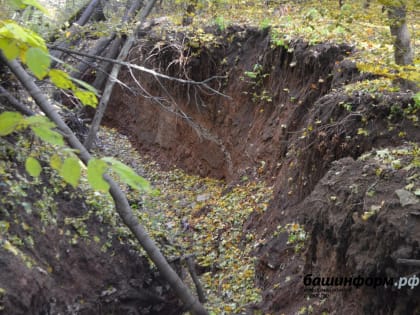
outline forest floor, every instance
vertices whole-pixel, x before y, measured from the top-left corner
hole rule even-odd
[[[362,1],[347,2],[341,11],[332,0],[321,9],[312,0],[295,7],[266,7],[259,5],[225,9],[229,16],[211,7],[199,9],[192,25],[180,27],[182,15],[175,15],[146,30],[130,53],[129,61],[181,78],[202,81],[212,77],[209,86],[224,94],[211,93],[199,87],[163,81],[139,72],[122,70],[118,79],[125,84],[115,87],[105,119],[106,128],[101,129],[95,154],[117,157],[151,182],[155,192],[145,195],[122,186],[137,216],[171,263],[194,291],[185,263],[186,257],[193,257],[207,300],[206,306],[213,314],[300,314],[418,314],[420,310],[420,286],[398,288],[394,285],[348,285],[346,292],[331,292],[328,285],[305,285],[304,277],[383,279],[415,278],[418,268],[398,263],[402,259],[420,259],[420,148],[420,105],[409,91],[402,91],[391,82],[397,69],[392,66],[392,41],[379,4],[374,3],[365,11],[361,10]],[[184,310],[116,214],[109,194],[94,193],[83,179],[81,189],[71,189],[46,163],[55,149],[39,145],[36,139],[11,136],[0,141],[0,314],[181,314]],[[24,172],[24,161],[33,148],[43,157],[46,171],[39,179],[34,179]],[[413,67],[406,72],[411,76],[418,68]],[[414,27],[413,38],[418,37],[418,28]]]
[[[123,70],[119,78],[127,85],[114,88],[105,123],[124,133],[139,152],[148,155],[168,171],[175,165],[191,174],[225,180],[228,186],[256,181],[259,185],[272,187],[271,198],[264,194],[262,208],[253,206],[246,221],[241,218],[242,240],[250,233],[251,256],[257,265],[249,273],[261,291],[262,300],[255,304],[238,304],[233,300],[217,309],[216,314],[241,313],[243,306],[250,314],[334,314],[338,309],[347,314],[414,314],[418,311],[419,301],[414,290],[398,290],[393,287],[375,289],[365,286],[342,293],[333,292],[307,293],[303,280],[306,275],[329,277],[399,278],[413,274],[414,268],[397,264],[398,259],[419,259],[419,237],[416,215],[419,205],[419,184],[417,175],[419,164],[419,108],[411,93],[397,89],[391,81],[368,73],[360,73],[351,57],[355,50],[350,45],[331,43],[309,44],[303,41],[293,40],[286,45],[272,45],[272,33],[257,28],[234,26],[221,30],[211,26],[202,35],[166,31],[158,27],[147,34],[130,53],[130,60],[175,76],[201,81],[210,78],[227,78],[212,84],[229,97],[208,93],[195,87],[169,82],[163,89],[152,76]],[[200,223],[218,208],[210,198],[196,208],[187,219],[189,226],[203,228]],[[219,258],[218,248],[238,247],[218,236],[221,231],[210,225],[217,234],[207,238]],[[216,281],[219,298],[230,295],[242,282],[232,278],[232,283]],[[171,107],[148,98],[138,97],[145,91],[161,101],[170,95]],[[191,191],[185,195],[196,196],[205,195],[200,186],[186,185]],[[174,213],[178,222],[184,218],[184,212],[168,210],[171,219]],[[235,268],[226,269],[223,278],[235,277]],[[256,192],[248,191],[243,200],[245,207]],[[223,187],[220,193],[209,194],[224,202]],[[234,206],[231,211],[242,215],[240,206]],[[189,204],[197,205],[191,198]]]
[[[131,205],[137,212],[138,217],[155,241],[159,243],[165,256],[172,261],[193,255],[206,295],[208,309],[215,314],[245,312],[247,305],[261,302],[261,292],[255,282],[255,273],[256,259],[252,253],[257,248],[265,244],[267,240],[256,237],[252,231],[246,229],[246,222],[250,214],[264,212],[272,195],[272,189],[263,182],[244,177],[236,182],[228,183],[220,180],[187,174],[179,169],[164,170],[151,158],[138,153],[127,138],[112,129],[103,129],[99,136],[99,148],[103,155],[117,154],[117,158],[133,168],[148,179],[157,193],[150,195],[141,195],[137,192],[127,191]]]

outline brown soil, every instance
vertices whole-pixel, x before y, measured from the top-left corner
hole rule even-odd
[[[30,181],[21,163],[17,162],[11,144],[3,139],[1,143],[2,150],[0,154],[1,159],[9,159],[16,162],[6,177],[1,175],[0,195],[2,196],[0,214],[1,231],[0,236],[0,314],[8,315],[75,314],[87,315],[112,314],[181,314],[177,299],[171,292],[167,283],[161,279],[159,275],[152,270],[146,258],[129,246],[124,244],[116,237],[115,228],[93,214],[86,220],[81,219],[87,215],[88,206],[80,193],[68,187],[53,197],[59,208],[55,210],[37,207],[37,201],[45,199],[45,190],[52,196],[57,188],[51,185],[49,176],[42,179],[38,185],[32,184],[27,191],[27,196],[21,199],[16,196],[14,201],[7,197],[12,193],[8,187],[11,183],[24,183]],[[83,233],[73,225],[65,222],[73,219],[81,220],[86,228]],[[7,238],[15,244],[19,239],[23,244],[13,246],[19,253],[9,250]],[[111,247],[104,251],[102,246],[109,240]],[[6,222],[11,226],[7,229],[3,229]],[[13,153],[4,155],[5,151]]]
[[[143,88],[156,97],[173,98],[171,103],[158,103],[146,98],[126,70],[120,74],[120,79],[131,88],[130,92],[121,86],[115,89],[107,113],[106,122],[128,135],[141,151],[151,154],[163,165],[176,165],[196,174],[234,180],[244,175],[262,178],[275,185],[276,190],[269,210],[262,215],[250,217],[247,227],[258,231],[261,236],[271,240],[255,254],[259,256],[257,283],[264,289],[264,301],[255,307],[272,314],[294,314],[310,306],[315,314],[411,314],[419,313],[420,301],[417,289],[376,288],[364,287],[347,292],[332,294],[326,298],[307,299],[303,290],[303,276],[309,273],[322,276],[400,277],[415,274],[417,270],[395,264],[397,258],[420,259],[418,244],[420,233],[417,222],[418,204],[403,208],[394,192],[408,184],[404,180],[419,170],[389,169],[381,177],[376,173],[377,161],[372,158],[363,161],[355,159],[374,148],[395,147],[408,142],[419,143],[420,135],[415,119],[420,113],[413,111],[414,119],[409,119],[406,113],[413,102],[410,93],[372,93],[361,91],[345,93],[341,87],[351,82],[370,79],[370,75],[360,75],[354,65],[345,58],[353,52],[350,46],[327,43],[312,46],[297,40],[286,47],[271,47],[268,32],[235,27],[221,33],[216,46],[194,45],[180,46],[181,41],[189,42],[180,34],[167,34],[164,43],[159,34],[151,33],[132,50],[129,60],[174,75],[199,81],[214,76],[228,75],[228,79],[212,81],[211,86],[230,96],[210,95],[197,87],[164,81],[165,90],[151,75],[135,73]],[[273,232],[277,227],[292,222],[303,224],[310,236],[304,251],[297,252],[287,241],[288,237],[284,232],[273,238]],[[372,206],[380,204],[382,210],[365,221],[359,217]],[[365,193],[375,182],[375,197],[370,197]],[[245,71],[257,73],[255,80],[245,75]],[[180,117],[181,110],[190,120]]]
[[[345,45],[326,44],[313,46],[300,42],[293,43],[294,51],[289,53],[283,46],[271,50],[269,41],[270,37],[266,32],[249,29],[233,28],[222,36],[216,47],[188,48],[177,50],[177,40],[166,44],[158,50],[155,46],[157,39],[146,40],[131,52],[129,59],[149,67],[167,71],[171,75],[179,75],[199,81],[215,76],[228,75],[228,79],[213,82],[212,87],[222,90],[228,97],[206,94],[196,87],[170,82],[164,82],[167,91],[160,88],[153,77],[137,73],[143,87],[156,97],[173,97],[178,108],[169,106],[165,108],[157,103],[145,100],[141,95],[141,91],[126,71],[119,78],[132,89],[130,94],[124,87],[117,87],[113,94],[108,111],[107,122],[129,135],[141,150],[153,152],[162,162],[175,164],[187,170],[206,176],[231,179],[248,171],[256,171],[255,166],[265,160],[264,176],[276,176],[279,164],[288,150],[289,139],[302,127],[304,122],[301,118],[318,98],[330,91],[334,77],[330,75],[336,63],[349,53],[351,49]],[[181,110],[205,131],[197,132],[188,121],[172,113],[177,109]],[[255,63],[261,65],[260,74],[255,81],[244,75],[244,71],[253,71]],[[254,100],[252,94],[261,95],[265,89],[273,102],[266,102],[260,97]],[[291,62],[296,62],[296,67],[290,67]],[[147,58],[152,52],[154,57]]]

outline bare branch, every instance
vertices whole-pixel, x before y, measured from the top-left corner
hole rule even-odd
[[[194,315],[208,315],[208,313],[195,296],[191,294],[190,290],[182,281],[177,274],[168,263],[156,244],[150,237],[133,212],[124,193],[121,190],[118,184],[112,180],[110,176],[105,174],[104,179],[109,183],[110,187],[109,191],[116,205],[116,210],[124,223],[130,230],[159,270],[163,277],[168,281],[175,293],[185,305],[188,310]],[[0,55],[0,59],[8,66],[44,113],[55,123],[62,133],[66,135],[66,138],[71,147],[78,150],[80,158],[87,166],[88,161],[92,158],[90,154],[58,114],[37,85],[23,68],[17,60],[10,61]]]
[[[206,299],[203,288],[197,275],[195,268],[194,259],[193,261],[193,256],[190,256],[186,258],[187,267],[196,288],[197,293],[199,300],[201,303],[205,303],[206,301]]]
[[[35,115],[32,111],[23,104],[20,102],[4,88],[0,85],[0,96],[1,98],[5,98],[11,106],[12,106],[20,112],[24,114],[24,115],[31,116]]]
[[[231,98],[231,97],[223,93],[212,88],[208,85],[211,81],[219,79],[226,79],[228,76],[213,76],[201,81],[188,80],[174,77],[163,74],[151,69],[120,60],[113,59],[99,56],[95,56],[90,54],[84,53],[69,49],[59,47],[52,45],[48,45],[48,48],[52,50],[59,50],[71,54],[78,55],[104,61],[106,61],[140,71],[146,73],[153,75],[156,78],[160,78],[171,81],[175,81],[179,83],[191,85],[200,85],[206,89],[213,92],[213,93],[227,98]]]

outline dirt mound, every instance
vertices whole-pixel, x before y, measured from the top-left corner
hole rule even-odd
[[[378,150],[370,157],[355,161],[349,158],[337,161],[307,199],[295,211],[302,214],[304,220],[312,230],[310,244],[307,252],[305,272],[325,276],[361,276],[365,278],[390,278],[395,279],[387,286],[381,285],[375,288],[364,285],[353,287],[350,292],[329,297],[328,302],[330,312],[338,305],[342,305],[345,314],[417,314],[420,310],[419,286],[398,288],[393,285],[401,277],[409,278],[416,275],[418,268],[397,264],[397,259],[420,259],[419,247],[420,233],[418,226],[418,218],[420,207],[420,199],[404,187],[419,187],[418,170],[419,157],[417,148],[404,147],[393,150]],[[401,166],[393,167],[392,161],[401,160]],[[411,202],[402,197],[401,191],[406,192]]]
[[[273,239],[258,252],[260,273],[259,282],[264,289],[264,303],[260,306],[265,310],[292,314],[303,310],[314,309],[316,313],[336,311],[338,306],[347,314],[415,314],[420,301],[416,299],[413,290],[398,290],[394,287],[383,288],[361,287],[345,293],[321,293],[315,296],[305,291],[304,276],[308,274],[325,277],[380,277],[388,279],[416,275],[415,269],[397,265],[396,260],[400,258],[419,259],[417,236],[420,232],[416,225],[415,207],[404,207],[398,203],[395,191],[409,185],[410,190],[419,185],[413,180],[418,172],[418,149],[392,149],[409,141],[420,143],[417,122],[419,117],[409,93],[373,94],[357,91],[350,95],[340,92],[333,92],[319,99],[302,119],[307,127],[290,139],[289,149],[279,171],[275,186],[276,192],[269,210],[261,216],[251,216],[249,226],[260,231],[269,240],[279,227],[291,222],[304,225],[308,235],[308,246],[305,253],[297,253],[287,234]],[[374,148],[380,148],[377,154],[383,159],[354,160]],[[412,161],[411,166],[404,169],[409,163],[399,165],[400,158]],[[393,160],[397,169],[389,167]],[[339,286],[325,289],[344,289]]]
[[[260,253],[261,257],[259,265],[260,271],[263,276],[259,283],[265,288],[265,303],[263,309],[291,314],[305,307],[313,309],[316,314],[324,312],[331,313],[340,308],[340,313],[351,314],[416,314],[420,311],[419,286],[411,288],[407,285],[399,289],[394,285],[402,277],[410,278],[416,275],[417,268],[398,263],[398,259],[420,259],[419,247],[420,233],[417,222],[420,208],[420,199],[404,188],[419,187],[418,170],[419,157],[418,148],[402,147],[391,150],[378,150],[357,160],[346,158],[334,162],[328,172],[304,201],[288,210],[294,214],[296,220],[304,224],[309,232],[306,253],[295,253],[293,245],[288,245],[287,238],[284,234],[272,240]],[[359,278],[358,285],[335,285],[315,286],[320,292],[316,293],[308,292],[313,286],[304,284],[304,278],[309,275],[307,279],[324,278]],[[377,287],[361,284],[361,277],[365,282],[368,278],[389,280],[388,287],[382,282]],[[392,166],[393,161],[399,161],[397,169]],[[327,291],[345,289],[344,293]],[[401,191],[405,191],[408,197],[402,197]]]
[[[0,215],[0,314],[14,315],[31,314],[137,314],[181,314],[177,299],[170,293],[169,286],[151,268],[146,258],[139,255],[138,250],[130,247],[121,237],[116,229],[115,219],[105,215],[104,205],[91,203],[87,204],[85,196],[70,187],[63,187],[62,182],[50,174],[34,182],[24,170],[22,156],[27,156],[18,150],[25,146],[14,139],[10,142],[1,137],[0,164],[0,193],[2,197]]]

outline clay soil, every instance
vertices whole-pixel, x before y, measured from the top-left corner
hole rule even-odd
[[[73,189],[69,186],[58,188],[52,184],[49,176],[43,176],[37,184],[25,185],[32,181],[24,169],[15,149],[15,138],[1,139],[1,161],[8,161],[8,170],[1,175],[0,248],[0,314],[10,315],[73,314],[93,315],[104,314],[181,314],[181,309],[166,283],[151,268],[147,258],[139,255],[138,250],[117,238],[116,225],[104,220],[99,211],[92,211],[92,205],[88,205],[82,193]]]
[[[164,168],[179,167],[190,173],[221,179],[233,184],[239,181],[260,180],[274,186],[274,193],[267,211],[251,215],[242,229],[252,231],[266,241],[253,252],[257,258],[255,283],[262,289],[263,300],[256,305],[248,305],[248,314],[420,314],[420,286],[398,288],[392,284],[377,286],[348,286],[351,291],[308,293],[305,277],[385,278],[397,281],[401,277],[413,278],[418,276],[418,268],[402,263],[401,259],[419,260],[420,176],[420,153],[419,110],[415,108],[411,91],[374,91],[364,87],[350,88],[356,82],[369,82],[374,76],[360,73],[350,59],[355,49],[345,44],[326,43],[313,45],[297,40],[287,46],[272,47],[268,31],[234,26],[223,31],[207,29],[216,36],[209,41],[179,33],[166,33],[164,40],[160,28],[152,29],[141,37],[130,53],[129,60],[172,76],[206,82],[207,87],[157,79],[141,72],[122,70],[119,79],[127,86],[115,86],[104,122],[130,138],[140,153],[149,155]],[[0,147],[1,160],[13,165],[13,175],[0,174],[0,193],[2,197],[19,192],[21,198],[16,204],[3,198],[0,213],[0,232],[14,235],[15,247],[0,233],[0,314],[182,314],[183,310],[167,285],[136,250],[113,235],[115,227],[106,223],[100,215],[92,214],[83,220],[86,231],[80,230],[77,219],[88,213],[86,198],[69,186],[52,195],[60,211],[50,211],[55,224],[46,223],[43,210],[26,206],[45,199],[44,190],[55,190],[46,177],[29,191],[12,190],[12,183],[27,176],[14,151],[15,139],[8,137]],[[282,229],[287,224],[304,233],[301,243],[290,241],[290,232]]]
[[[275,193],[268,211],[250,216],[246,227],[271,240],[254,254],[259,257],[257,282],[263,290],[263,301],[252,308],[270,314],[418,314],[420,309],[419,289],[387,287],[352,287],[350,291],[315,296],[305,293],[303,281],[305,275],[325,277],[409,277],[418,274],[418,268],[397,264],[398,259],[420,259],[419,242],[420,232],[418,223],[419,199],[406,206],[395,193],[408,185],[418,187],[417,145],[420,139],[418,123],[419,113],[412,108],[412,94],[408,92],[372,92],[367,89],[345,89],[352,83],[370,81],[374,76],[359,73],[348,57],[354,52],[352,46],[329,43],[314,45],[296,41],[285,47],[271,47],[269,33],[260,30],[232,27],[221,33],[217,44],[188,45],[188,39],[179,34],[166,34],[167,41],[162,41],[160,32],[150,32],[130,54],[130,60],[171,75],[199,81],[212,77],[227,76],[208,83],[226,96],[217,95],[194,86],[165,81],[160,84],[151,76],[141,73],[134,73],[144,89],[155,96],[155,100],[146,97],[127,71],[121,73],[120,78],[131,90],[121,87],[115,89],[107,112],[106,123],[129,136],[140,152],[150,154],[164,167],[178,166],[191,173],[225,179],[232,182],[240,178],[258,178],[274,185]],[[308,235],[304,248],[298,251],[288,240],[287,232],[275,233],[277,227],[292,222],[302,225]],[[400,166],[391,165],[390,159],[399,160]],[[171,97],[171,103],[156,102]],[[384,148],[393,154],[384,158]],[[362,155],[370,152],[370,156],[360,159]],[[186,46],[176,45],[186,41]]]

